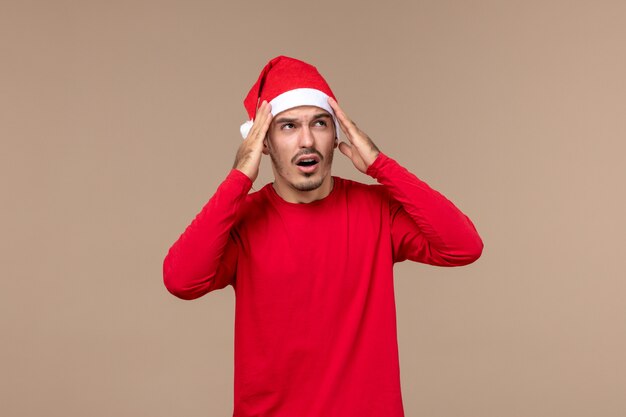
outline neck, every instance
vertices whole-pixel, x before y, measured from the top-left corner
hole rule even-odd
[[[277,194],[286,202],[300,204],[305,204],[320,200],[328,196],[333,189],[334,181],[330,174],[328,175],[319,187],[309,191],[303,191],[298,189],[287,183],[284,183],[276,179],[272,185]]]

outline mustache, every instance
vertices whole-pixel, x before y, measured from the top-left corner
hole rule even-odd
[[[324,158],[320,152],[314,148],[305,148],[301,150],[292,158],[291,162],[295,164],[296,161],[300,156],[313,154],[317,155],[320,159],[321,162]]]

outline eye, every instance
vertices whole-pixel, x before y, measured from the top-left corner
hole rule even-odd
[[[327,126],[327,124],[325,120],[320,120],[322,119],[315,121],[315,125],[318,126]]]
[[[292,123],[285,123],[281,125],[281,130],[289,130],[294,128],[296,126]]]

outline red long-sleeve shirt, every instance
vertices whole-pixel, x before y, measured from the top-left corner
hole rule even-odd
[[[240,171],[232,170],[213,196],[170,249],[164,261],[164,282],[169,291],[180,298],[193,299],[231,284],[235,290],[236,300],[235,322],[234,417],[400,417],[404,415],[401,394],[393,277],[393,264],[406,259],[441,266],[468,265],[481,255],[483,244],[471,220],[441,194],[431,188],[382,152],[366,172],[381,184],[368,185],[335,177],[332,190],[326,198],[307,204],[295,204],[284,201],[269,184],[257,192],[248,194],[253,183]]]

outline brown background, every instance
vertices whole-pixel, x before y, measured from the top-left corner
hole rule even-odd
[[[275,55],[284,54],[313,62],[327,78],[347,113],[389,154],[456,203],[474,222],[486,243],[482,259],[469,267],[450,269],[407,263],[395,267],[402,384],[407,416],[538,416],[626,416],[626,310],[623,260],[625,223],[626,3],[622,1],[489,1],[325,2],[93,1],[15,1],[2,1],[0,13],[0,110],[2,215],[0,221],[2,245],[0,413],[4,416],[231,416],[234,294],[231,286],[190,303],[174,298],[162,286],[161,265],[167,250],[229,171],[240,139],[238,127],[246,118],[241,102],[264,64]],[[338,155],[334,174],[368,182]],[[267,159],[255,189],[272,178]]]

